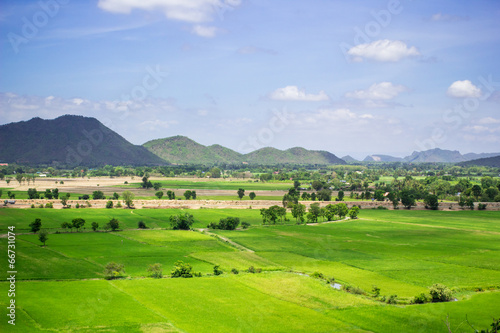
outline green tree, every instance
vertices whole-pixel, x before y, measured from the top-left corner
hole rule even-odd
[[[425,197],[424,202],[426,206],[426,208],[428,208],[432,210],[438,210],[439,205],[439,201],[437,195],[434,195],[430,194]]]
[[[219,168],[215,167],[210,170],[211,176],[213,178],[220,178],[221,176],[221,170]]]
[[[482,192],[482,190],[481,186],[477,185],[473,185],[475,186],[472,186],[471,191],[472,189],[472,193],[476,199],[476,201],[481,194]]]
[[[173,215],[169,218],[171,226],[173,230],[190,230],[191,227],[194,222],[194,216],[188,213],[184,213],[184,214],[181,213],[177,215]]]
[[[160,263],[150,264],[147,270],[147,273],[148,271],[150,277],[157,278],[161,278],[163,277],[163,273],[162,266]]]
[[[217,223],[211,222],[207,227],[212,229],[231,230],[235,230],[238,226],[240,223],[240,219],[236,217],[228,217],[226,218],[221,218],[219,222]]]
[[[164,193],[163,191],[159,191],[155,193],[155,196],[159,199],[161,199],[163,197]]]
[[[430,292],[432,302],[446,302],[451,300],[452,298],[452,293],[450,289],[444,285],[440,284],[434,284],[433,286],[429,288],[429,294]]]
[[[322,189],[323,188],[323,184],[322,182],[318,180],[314,180],[311,185],[314,190],[318,191]]]
[[[348,215],[351,219],[356,219],[359,212],[359,208],[358,206],[354,206],[349,210]]]
[[[292,211],[292,215],[295,219],[296,218],[297,223],[300,219],[300,222],[304,222],[304,217],[306,210],[306,206],[302,204],[298,203],[294,204],[293,204],[291,208],[292,208],[291,213]]]
[[[71,229],[69,230],[72,231],[73,225],[71,223],[67,222],[63,222],[61,225],[61,228],[65,229],[69,228],[67,229]]]
[[[308,212],[307,218],[309,222],[317,222],[320,214],[320,207],[319,203],[315,203],[311,204],[309,209]]]
[[[154,190],[158,191],[161,187],[161,183],[159,182],[155,182],[153,185]]]
[[[135,195],[130,191],[124,191],[122,194],[123,200],[127,206],[128,208],[132,208],[134,206],[133,201],[133,200],[135,197]]]
[[[400,195],[401,197],[401,201],[402,205],[408,209],[411,209],[411,207],[416,205],[416,201],[414,195],[408,191],[402,191]]]
[[[332,221],[335,219],[335,215],[339,215],[338,212],[338,206],[337,204],[333,205],[334,204],[328,204],[325,208],[325,217],[326,217],[328,221]]]
[[[184,192],[184,196],[186,200],[189,200],[191,198],[192,194],[193,193],[189,190],[187,190]]]
[[[220,265],[215,265],[213,269],[214,275],[217,276],[223,274],[223,272],[221,268],[220,270]]]
[[[256,196],[255,192],[250,192],[249,195],[250,200],[253,200]]]
[[[298,191],[301,184],[298,180],[294,180],[294,188]]]
[[[93,231],[96,231],[98,229],[99,225],[97,222],[92,222],[91,226]]]
[[[376,190],[374,194],[374,197],[376,201],[383,201],[384,199],[384,191],[382,190]]]
[[[111,262],[107,264],[106,264],[104,272],[105,279],[109,280],[121,278],[125,272],[124,266],[123,264],[119,264],[115,262]]]
[[[344,191],[340,190],[338,193],[338,201],[343,201],[344,197]]]
[[[15,178],[19,183],[20,186],[22,182],[24,178],[24,177],[21,173],[17,173],[15,177]]]
[[[169,190],[168,192],[167,190],[167,196],[169,200],[171,200],[175,199],[175,193],[173,191]]]
[[[51,190],[50,189],[46,189],[45,193],[44,191],[44,196],[45,198],[50,200],[51,198],[52,200],[53,195]]]
[[[346,204],[344,203],[340,203],[336,204],[339,217],[340,217],[340,219],[344,218],[348,213],[348,209]]]
[[[114,208],[113,207],[114,204],[113,201],[109,200],[106,204],[105,208],[106,207],[108,209]]]
[[[40,195],[39,194],[35,188],[29,188],[27,192],[28,196],[28,199],[39,199]]]
[[[332,191],[330,189],[324,188],[317,192],[317,197],[319,201],[331,201],[331,195]]]
[[[120,196],[118,196],[120,195],[116,192],[113,193],[113,198],[114,200],[118,200]]]
[[[117,219],[113,218],[106,224],[105,229],[112,229],[110,230],[115,231],[119,229],[119,221]]]
[[[239,188],[237,192],[237,194],[240,200],[244,197],[245,193],[245,190],[241,188]]]
[[[94,201],[95,200],[105,199],[104,193],[102,191],[98,190],[99,191],[94,191],[92,195]]]
[[[43,246],[45,246],[45,244],[48,239],[48,232],[45,230],[41,230],[38,235],[39,241],[43,243]]]
[[[197,196],[197,194],[195,190],[191,191],[191,196],[193,200],[196,200]]]
[[[34,221],[29,224],[29,226],[31,230],[33,233],[37,233],[41,228],[42,223],[40,218],[36,218]]]
[[[72,224],[74,228],[78,231],[84,226],[85,222],[85,220],[81,218],[76,218],[72,220]]]
[[[177,261],[172,271],[171,272],[171,277],[174,278],[193,278],[192,267],[189,263],[185,263],[182,261]]]

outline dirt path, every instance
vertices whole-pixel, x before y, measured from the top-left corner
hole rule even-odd
[[[208,229],[195,229],[202,233],[207,235],[215,237],[227,243],[240,250],[241,251],[254,253],[256,251],[254,251],[239,244],[226,237],[215,234],[208,231]]]

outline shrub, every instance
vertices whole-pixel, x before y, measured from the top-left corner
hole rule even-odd
[[[112,202],[111,200],[106,203],[106,208],[109,209],[113,208],[113,200]]]
[[[138,222],[138,228],[141,229],[147,229],[147,227],[144,221],[143,222],[142,220]]]
[[[256,272],[254,267],[252,266],[250,266],[247,270],[248,273],[255,273]]]
[[[123,277],[123,275],[125,272],[123,264],[119,264],[114,262],[109,262],[105,267],[104,275],[107,280],[115,279]]]
[[[45,208],[53,208],[53,204],[50,202],[48,203],[46,203]]]
[[[311,276],[311,277],[319,279],[325,279],[324,275],[322,273],[318,272],[314,272]]]
[[[487,204],[479,203],[478,206],[478,210],[485,210],[487,206]]]
[[[388,210],[388,208],[384,206],[379,206],[375,209],[380,210]]]
[[[389,304],[396,304],[397,302],[397,295],[391,295],[386,299],[386,303]]]
[[[148,266],[147,272],[148,272],[150,277],[157,278],[162,278],[163,276],[162,265],[158,263],[156,263]]]
[[[429,288],[429,292],[431,296],[431,301],[434,302],[443,302],[450,301],[452,297],[452,293],[450,289],[447,287],[441,284],[434,284],[433,286]]]
[[[241,225],[243,229],[247,229],[250,225],[250,223],[246,222],[242,222]]]
[[[426,294],[425,293],[421,293],[413,298],[412,303],[417,304],[422,304],[426,303],[430,301],[430,297]]]
[[[33,204],[31,204],[31,208],[35,208],[35,205]]]
[[[232,268],[231,273],[235,274],[239,274],[239,272],[236,268]]]
[[[118,201],[115,207],[117,208],[121,208],[122,206],[120,201]]]
[[[364,290],[358,287],[347,285],[343,285],[342,288],[345,291],[351,293],[360,295],[364,295],[365,294]]]
[[[223,272],[220,268],[220,265],[215,265],[213,269],[214,275],[218,276],[219,275],[223,274]]]
[[[372,289],[372,292],[376,298],[377,297],[380,295],[380,288],[375,285],[374,285]]]
[[[228,218],[223,218],[217,223],[211,222],[207,227],[212,229],[231,230],[235,230],[240,223],[240,222],[239,218],[235,217],[226,217]]]
[[[170,222],[173,230],[190,230],[191,225],[194,223],[194,219],[192,215],[188,213],[182,214],[174,215],[170,216]]]
[[[182,261],[177,261],[175,264],[174,268],[171,272],[171,277],[173,278],[177,278],[179,277],[184,278],[193,278],[192,267],[189,263],[185,263]]]
[[[119,222],[118,220],[113,218],[106,224],[105,229],[107,230],[111,229],[113,231],[117,231],[115,230],[119,229]]]
[[[96,231],[98,229],[99,225],[97,222],[92,222],[91,226],[93,231]]]

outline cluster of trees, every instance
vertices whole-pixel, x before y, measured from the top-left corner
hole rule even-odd
[[[240,223],[240,219],[236,217],[228,217],[226,218],[221,218],[218,223],[212,222],[207,225],[207,228],[213,229],[228,230],[234,230],[238,227]]]
[[[357,218],[359,211],[359,207],[353,206],[350,210],[344,202],[340,203],[334,204],[329,204],[321,208],[319,203],[312,203],[306,212],[306,206],[300,203],[292,203],[287,206],[291,211],[292,216],[296,219],[297,224],[307,222],[313,223],[318,222],[318,218],[322,218],[322,221],[334,221],[337,215],[340,220],[348,216],[353,219]],[[286,216],[287,212],[287,208],[275,205],[268,208],[263,208],[259,210],[263,220],[263,224],[276,224],[278,220],[282,223],[287,220]]]
[[[28,196],[28,199],[58,199],[59,197],[59,192],[58,188],[52,189],[54,190],[48,189],[46,189],[45,192],[39,192],[34,188],[29,188],[27,192]]]

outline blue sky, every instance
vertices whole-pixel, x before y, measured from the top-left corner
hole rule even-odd
[[[110,0],[88,1],[63,0],[22,1],[4,0],[0,4],[1,57],[0,62],[0,124],[28,120],[35,116],[50,119],[66,114],[78,114],[95,117],[133,143],[140,144],[155,138],[184,135],[206,145],[218,143],[244,153],[266,146],[283,149],[298,146],[329,151],[339,156],[349,154],[358,158],[377,153],[401,156],[436,147],[467,152],[500,152],[500,1],[417,1],[413,0],[359,1],[313,0],[309,1],[253,0]]]

